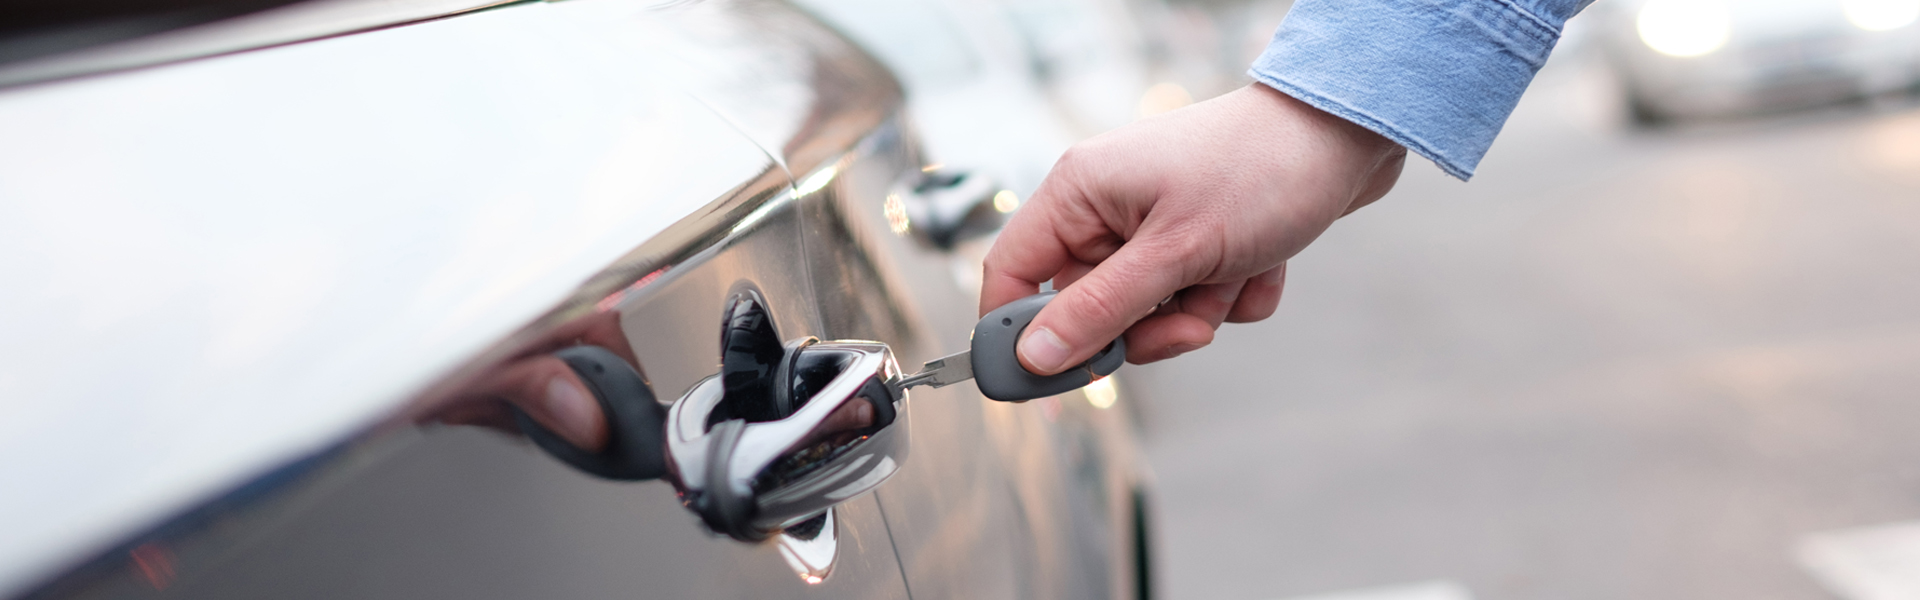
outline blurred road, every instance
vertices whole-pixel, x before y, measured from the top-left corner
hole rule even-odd
[[[1140,408],[1157,481],[1161,590],[1172,600],[1254,600],[1434,580],[1456,581],[1478,600],[1832,599],[1794,559],[1794,546],[1810,532],[1920,518],[1920,142],[1920,109],[1846,109],[1645,134],[1618,128],[1606,76],[1575,51],[1556,56],[1470,185],[1447,179],[1423,159],[1412,159],[1400,186],[1387,199],[1344,220],[1293,263],[1281,312],[1265,323],[1227,328],[1213,346],[1169,364],[1134,369],[1125,383],[1154,402]]]

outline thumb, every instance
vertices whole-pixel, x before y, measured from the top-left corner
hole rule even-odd
[[[1058,292],[1055,298],[1037,314],[1018,342],[1017,353],[1023,367],[1036,374],[1051,375],[1087,360],[1113,340],[1118,338],[1135,322],[1148,315],[1166,298],[1191,284],[1181,267],[1171,262],[1176,258],[1193,254],[1155,247],[1145,239],[1136,238],[1125,245],[1083,277]]]

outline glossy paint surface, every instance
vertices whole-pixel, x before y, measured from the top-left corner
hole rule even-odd
[[[1139,482],[1121,412],[1095,409],[1076,392],[1016,407],[989,402],[969,386],[913,391],[912,453],[877,490],[835,507],[831,558],[820,544],[744,543],[711,534],[666,482],[615,483],[580,474],[520,439],[488,432],[503,404],[480,385],[495,372],[577,342],[603,346],[633,363],[661,400],[681,398],[718,372],[727,299],[745,283],[760,289],[782,337],[878,341],[909,365],[960,347],[973,320],[972,294],[954,274],[978,265],[893,228],[883,198],[924,166],[892,77],[852,46],[784,4],[718,2],[654,8],[608,0],[521,4],[445,20],[153,69],[0,92],[0,127],[28,134],[0,139],[0,276],[27,284],[3,290],[0,393],[23,418],[0,424],[0,469],[38,493],[0,497],[0,527],[29,534],[0,540],[0,591],[48,597],[820,597],[824,598],[1129,597],[1128,499]]]
[[[657,54],[606,41],[593,3],[524,5],[419,25],[0,94],[0,276],[10,282],[0,293],[0,390],[11,416],[0,423],[0,453],[11,492],[0,497],[0,581],[8,586],[125,530],[203,499],[208,489],[333,443],[565,297],[573,287],[648,237],[772,166],[765,155],[676,85]],[[647,32],[622,38],[667,43],[680,34],[636,14],[615,22]]]

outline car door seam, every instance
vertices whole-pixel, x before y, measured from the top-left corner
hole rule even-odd
[[[907,600],[912,600],[913,595],[911,588],[912,584],[908,575],[903,558],[900,553],[899,545],[891,530],[891,520],[887,516],[883,501],[880,496],[881,492],[877,489],[874,493],[874,504],[880,515],[882,524],[887,534],[889,545],[895,557],[895,563],[900,573],[903,588],[906,592]]]

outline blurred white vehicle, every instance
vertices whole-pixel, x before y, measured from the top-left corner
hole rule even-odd
[[[1903,92],[1920,80],[1920,0],[1628,0],[1595,4],[1600,41],[1619,72],[1633,118],[1640,124],[1656,124],[1670,119],[1788,109],[1858,97]]]

